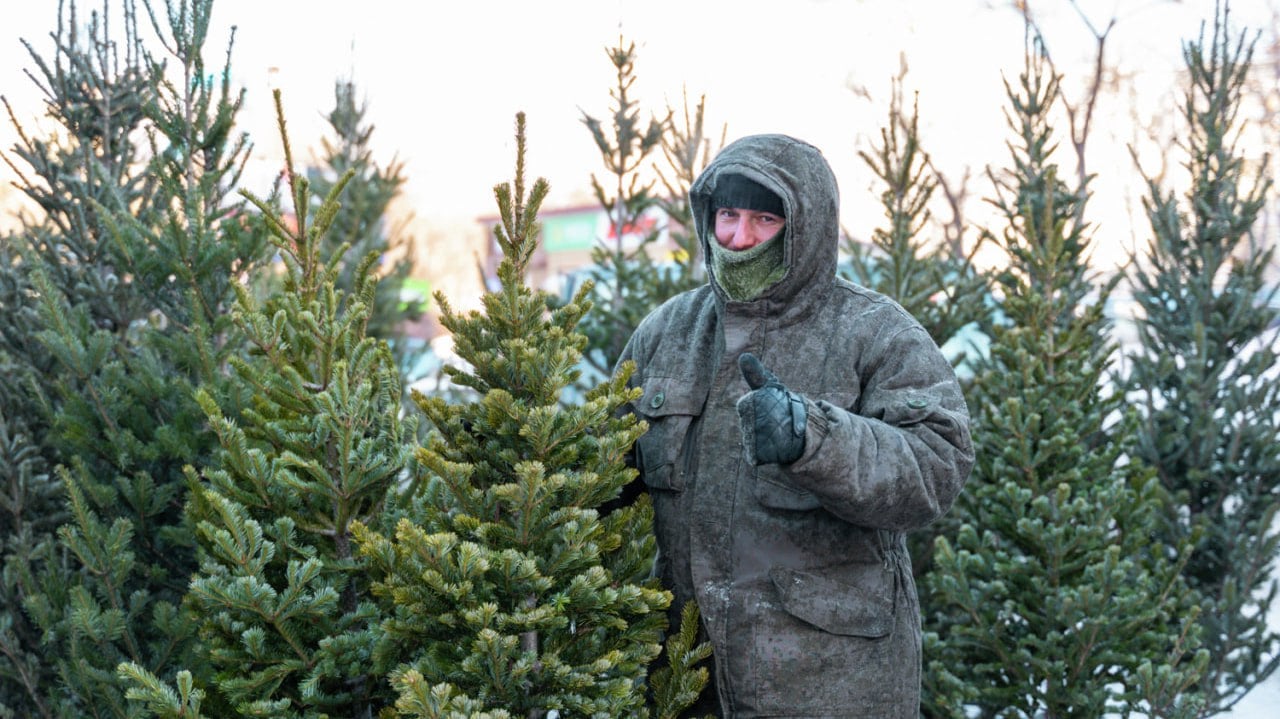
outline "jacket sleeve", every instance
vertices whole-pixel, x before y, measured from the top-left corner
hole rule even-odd
[[[849,522],[865,527],[901,531],[922,527],[948,512],[966,480],[974,462],[967,407],[951,366],[924,329],[916,325],[898,332],[869,364],[873,368],[862,376],[862,393],[857,412],[807,398],[808,417],[805,452],[797,461],[783,468],[792,482],[816,495],[827,510]]]

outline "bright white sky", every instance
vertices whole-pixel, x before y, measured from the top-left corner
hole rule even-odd
[[[245,184],[264,192],[281,161],[270,98],[271,86],[281,86],[296,154],[318,146],[336,77],[353,77],[369,103],[376,154],[383,161],[398,155],[407,174],[406,204],[426,228],[464,225],[493,210],[492,187],[512,175],[514,113],[528,113],[529,174],[549,178],[553,190],[545,207],[589,203],[589,175],[603,171],[596,148],[580,121],[582,110],[606,119],[615,78],[605,52],[622,34],[639,48],[632,97],[654,114],[705,93],[711,129],[727,125],[729,139],[756,132],[785,132],[822,147],[841,181],[846,227],[863,237],[880,221],[872,177],[855,154],[876,136],[885,119],[890,83],[903,53],[909,63],[908,92],[919,91],[923,141],[935,164],[954,179],[972,166],[971,194],[976,200],[992,193],[981,168],[1006,163],[1003,74],[1014,79],[1022,66],[1023,22],[1008,0],[541,0],[402,1],[381,0],[217,0],[207,59],[220,64],[231,24],[237,26],[232,75],[249,90],[241,124],[257,145]],[[1084,15],[1100,29],[1115,15],[1107,58],[1134,79],[1130,87],[1103,97],[1089,163],[1100,174],[1133,167],[1125,147],[1135,138],[1129,116],[1135,101],[1149,114],[1154,102],[1171,96],[1182,43],[1213,15],[1213,0],[1079,0]],[[41,108],[32,84],[21,72],[32,65],[19,37],[48,53],[58,0],[7,0],[0,29],[0,88],[24,124],[34,128]],[[1070,96],[1079,97],[1093,50],[1093,35],[1067,0],[1032,1]],[[1099,217],[1112,217],[1141,188],[1098,186],[1095,207]],[[1234,18],[1255,28],[1272,21],[1272,0],[1235,0]],[[1102,227],[1100,239],[1131,244],[1133,228],[1127,220]],[[0,122],[0,147],[7,151],[16,137],[9,122]],[[100,0],[81,0],[81,14],[100,6]],[[853,84],[867,88],[870,101],[852,92]],[[13,175],[0,163],[0,180]]]

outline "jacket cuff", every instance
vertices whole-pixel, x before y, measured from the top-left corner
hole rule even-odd
[[[838,420],[829,414],[829,404],[816,402],[808,397],[804,397],[807,412],[805,438],[805,448],[800,458],[786,467],[790,470],[801,472],[809,460],[820,448],[829,433],[830,424]]]

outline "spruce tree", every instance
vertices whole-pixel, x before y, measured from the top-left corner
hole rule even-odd
[[[645,500],[602,516],[598,509],[635,476],[623,457],[644,428],[633,416],[616,417],[621,404],[635,398],[624,371],[590,391],[582,403],[563,407],[560,396],[576,379],[586,338],[576,329],[587,309],[588,286],[558,307],[548,293],[525,286],[526,270],[537,243],[536,215],[549,187],[538,179],[526,192],[524,115],[517,120],[515,181],[494,188],[502,225],[495,231],[504,255],[498,270],[500,288],[483,296],[483,312],[455,313],[443,295],[436,293],[443,325],[453,333],[458,353],[471,368],[449,368],[453,381],[476,391],[477,399],[461,405],[417,394],[416,402],[435,431],[418,453],[420,490],[390,536],[357,524],[355,536],[377,575],[374,591],[387,604],[386,639],[402,661],[393,674],[399,715],[421,717],[544,717],[549,715],[611,717],[644,715],[646,667],[659,653],[659,638],[670,596],[649,578],[655,545],[651,531],[652,509]]]
[[[1084,210],[1089,188],[1067,186],[1053,160],[1055,141],[1049,115],[1059,87],[1037,42],[1027,52],[1026,66],[1016,86],[1009,85],[1012,166],[999,181],[994,201],[1006,223],[998,241],[1008,256],[1008,267],[996,274],[995,285],[1006,322],[993,325],[989,356],[977,360],[970,394],[977,465],[955,509],[960,526],[954,538],[938,538],[934,569],[926,576],[926,606],[931,607],[926,711],[930,716],[1033,717],[1096,717],[1140,711],[1150,716],[1170,716],[1187,708],[1182,692],[1204,660],[1186,661],[1195,644],[1194,612],[1177,570],[1178,545],[1151,545],[1164,508],[1159,483],[1148,468],[1129,460],[1135,441],[1135,418],[1120,395],[1101,386],[1114,350],[1102,309],[1110,287],[1095,285],[1086,262],[1090,239]]]
[[[40,683],[41,702],[52,716],[130,716],[114,667],[125,660],[153,670],[188,662],[194,627],[178,605],[196,561],[184,516],[184,465],[207,460],[215,441],[193,396],[198,384],[233,406],[236,389],[222,380],[224,365],[238,343],[228,316],[235,288],[266,260],[261,229],[229,195],[248,156],[248,140],[233,131],[242,96],[231,89],[227,67],[213,73],[202,58],[212,7],[210,0],[183,0],[163,5],[123,3],[124,42],[108,37],[105,14],[91,17],[88,39],[82,41],[74,4],[60,10],[52,61],[31,50],[58,134],[44,140],[22,130],[14,164],[22,173],[21,187],[42,211],[19,232],[22,330],[5,338],[10,360],[23,362],[35,405],[27,426],[35,426],[50,472],[64,488],[67,522],[58,531],[66,562],[47,563],[35,577],[37,588],[24,598],[24,608],[42,635],[37,651],[56,678]],[[163,58],[150,54],[138,40],[138,22],[150,22],[164,49]]]
[[[938,182],[929,172],[928,159],[919,142],[917,105],[909,117],[903,111],[901,78],[894,79],[887,125],[881,128],[880,140],[871,153],[860,151],[859,156],[885,187],[880,196],[887,225],[873,229],[870,247],[849,237],[843,245],[849,256],[848,267],[841,269],[841,276],[895,299],[921,323],[940,347],[962,344],[961,331],[985,321],[988,312],[986,284],[971,262],[978,245],[965,257],[955,257],[946,243],[931,243],[925,233],[931,218],[928,205]],[[949,517],[909,536],[914,575],[918,581],[931,564],[933,537],[955,527]],[[968,348],[959,346],[956,361],[963,362]]]
[[[1176,498],[1156,536],[1161,544],[1176,545],[1201,532],[1185,573],[1189,582],[1201,595],[1203,638],[1212,658],[1200,687],[1208,699],[1201,717],[1226,712],[1280,665],[1280,634],[1267,623],[1279,585],[1273,563],[1280,548],[1280,420],[1274,412],[1280,387],[1275,340],[1274,285],[1268,288],[1266,274],[1274,250],[1260,247],[1252,234],[1270,186],[1265,162],[1252,166],[1237,144],[1242,127],[1241,96],[1255,43],[1228,29],[1228,9],[1223,5],[1215,12],[1211,33],[1183,46],[1189,82],[1182,108],[1184,161],[1190,184],[1180,198],[1156,180],[1148,180],[1149,195],[1144,201],[1153,234],[1144,254],[1135,258],[1129,276],[1140,311],[1137,322],[1139,343],[1127,360],[1127,390],[1142,416],[1135,455],[1156,468],[1160,482]]]
[[[359,268],[369,253],[377,252],[375,270],[380,276],[368,323],[368,336],[389,341],[403,371],[411,361],[404,343],[395,341],[403,336],[405,323],[419,319],[425,309],[425,299],[402,298],[402,291],[412,269],[413,241],[389,223],[389,207],[399,196],[405,181],[402,164],[394,160],[384,167],[375,162],[370,144],[375,126],[366,122],[367,103],[358,100],[356,84],[349,80],[335,82],[334,106],[327,116],[333,138],[322,138],[320,162],[306,171],[314,202],[326,197],[337,182],[349,172],[353,173],[331,227],[326,234],[322,257],[341,256],[336,288],[348,294],[354,292]],[[344,244],[351,248],[344,254],[337,251]]]
[[[339,245],[332,256],[325,256],[326,234],[337,226],[339,192],[356,180],[356,169],[347,170],[312,214],[309,181],[295,173],[276,93],[290,192],[298,220],[295,230],[268,203],[245,193],[266,218],[285,268],[282,289],[261,302],[241,287],[233,319],[249,341],[249,354],[230,358],[236,375],[252,399],[240,422],[228,418],[213,396],[201,390],[197,396],[219,438],[220,451],[205,471],[187,470],[192,487],[189,510],[198,533],[201,561],[184,603],[199,619],[199,656],[214,684],[203,688],[205,702],[218,698],[241,716],[302,717],[370,717],[390,700],[390,687],[373,664],[379,619],[369,591],[369,574],[355,550],[351,535],[352,522],[378,523],[388,493],[396,490],[409,463],[412,420],[400,420],[400,378],[388,345],[368,335],[376,297],[374,267],[383,250],[374,246],[354,269],[352,292],[339,289],[349,245]],[[166,693],[155,676],[136,664],[122,664],[120,672],[137,683],[130,695],[161,715],[182,709],[181,691]]]
[[[643,233],[634,247],[627,247],[624,242],[625,235],[638,233],[643,216],[658,206],[659,199],[654,193],[655,181],[642,179],[645,162],[661,147],[668,120],[651,119],[646,127],[641,121],[637,105],[629,93],[634,81],[635,44],[626,44],[620,36],[617,46],[606,50],[616,74],[616,86],[610,91],[614,102],[609,129],[599,120],[584,112],[582,119],[599,150],[608,175],[605,183],[592,173],[591,182],[596,199],[607,215],[611,237],[601,238],[592,251],[593,264],[589,270],[593,283],[590,297],[592,307],[580,329],[589,342],[585,358],[592,373],[586,380],[592,383],[611,374],[626,342],[643,317],[669,295],[655,297],[651,295],[665,271],[650,254],[650,249],[660,236],[660,227]]]
[[[841,273],[848,279],[892,297],[923,325],[937,344],[943,347],[967,326],[987,318],[987,290],[972,261],[980,242],[965,257],[956,257],[944,242],[931,242],[926,232],[932,217],[928,206],[938,181],[930,172],[927,155],[921,147],[918,129],[918,105],[907,116],[903,104],[901,80],[894,79],[887,124],[880,130],[880,141],[871,152],[859,151],[858,155],[885,187],[880,196],[886,225],[873,229],[870,246],[847,238],[843,248],[849,255],[849,267]]]
[[[666,215],[668,236],[677,249],[673,252],[672,269],[655,273],[650,280],[654,287],[648,294],[657,304],[651,305],[650,310],[666,299],[705,282],[705,268],[689,199],[689,191],[695,180],[724,145],[728,126],[722,126],[718,143],[713,146],[705,125],[706,96],[700,97],[691,117],[687,93],[682,106],[683,125],[675,123],[676,110],[668,105],[668,118],[661,142],[665,163],[654,168],[664,191],[657,198],[658,205]]]

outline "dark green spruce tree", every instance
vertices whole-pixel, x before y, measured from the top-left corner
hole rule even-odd
[[[1265,162],[1252,166],[1239,148],[1241,95],[1255,44],[1229,31],[1227,7],[1221,6],[1214,17],[1211,34],[1183,46],[1189,82],[1182,107],[1184,164],[1189,172],[1189,185],[1181,197],[1152,180],[1144,203],[1151,223],[1151,241],[1144,254],[1135,258],[1129,275],[1141,313],[1137,322],[1139,343],[1127,360],[1127,390],[1142,416],[1135,455],[1156,468],[1161,483],[1176,498],[1156,536],[1162,544],[1177,545],[1200,533],[1185,573],[1188,581],[1201,595],[1203,638],[1212,658],[1200,687],[1207,700],[1201,717],[1224,713],[1280,666],[1280,634],[1267,624],[1279,586],[1273,565],[1280,548],[1280,420],[1275,411],[1280,398],[1280,367],[1277,363],[1275,289],[1265,276],[1274,254],[1251,234],[1270,188]]]
[[[5,325],[5,351],[20,370],[30,398],[21,420],[39,440],[44,469],[61,484],[65,522],[58,531],[62,555],[36,568],[22,606],[40,634],[39,645],[27,649],[44,663],[33,716],[130,717],[114,666],[124,660],[155,671],[190,663],[194,625],[178,606],[196,561],[185,515],[185,464],[202,464],[217,443],[193,397],[196,385],[234,406],[236,389],[223,381],[225,363],[238,344],[228,316],[236,287],[265,261],[265,237],[258,223],[229,195],[248,156],[248,141],[233,129],[242,96],[230,88],[228,68],[207,66],[202,56],[212,12],[210,0],[183,0],[156,5],[125,2],[112,26],[124,37],[108,37],[104,15],[92,15],[84,36],[73,3],[60,9],[53,58],[31,51],[57,133],[42,139],[22,130],[12,163],[21,171],[21,188],[40,210],[15,236],[19,261],[4,268],[18,275],[17,323]],[[154,56],[138,41],[138,23],[150,23],[164,51]]]
[[[418,492],[391,535],[357,524],[355,535],[377,578],[374,588],[389,616],[382,628],[402,661],[393,674],[398,715],[416,717],[545,717],[549,715],[595,717],[646,716],[646,669],[658,654],[670,596],[649,578],[654,550],[651,506],[644,500],[603,516],[598,509],[636,475],[623,461],[627,450],[644,429],[632,416],[616,417],[621,404],[634,397],[625,371],[593,389],[580,404],[562,406],[561,395],[576,379],[586,338],[576,329],[586,310],[587,286],[559,307],[548,293],[526,287],[526,268],[537,246],[537,213],[549,186],[540,178],[526,192],[524,115],[516,123],[517,156],[514,182],[494,188],[501,220],[496,236],[504,255],[498,270],[501,287],[483,296],[483,312],[455,313],[441,293],[436,294],[445,327],[453,333],[458,353],[471,367],[449,369],[454,382],[474,390],[478,399],[461,405],[419,395],[416,401],[436,432],[417,455],[423,469]],[[685,684],[696,672],[654,686],[654,694],[691,703],[700,687]],[[688,645],[678,652],[681,667],[696,661]],[[675,717],[680,705],[655,715]]]
[[[192,522],[198,533],[200,564],[184,603],[199,620],[198,656],[214,682],[199,697],[190,671],[167,690],[160,678],[137,664],[122,664],[119,671],[136,685],[128,696],[160,717],[197,716],[198,703],[229,708],[208,716],[369,717],[391,701],[391,687],[374,665],[380,618],[369,590],[370,576],[352,541],[351,526],[356,521],[377,525],[389,492],[395,491],[407,472],[411,452],[412,420],[400,420],[400,377],[387,344],[369,335],[378,278],[371,273],[383,250],[373,247],[355,268],[351,292],[338,288],[349,249],[344,243],[326,256],[326,234],[336,227],[339,194],[355,180],[355,169],[347,170],[312,214],[308,179],[296,175],[281,113],[289,186],[298,221],[295,230],[267,202],[248,196],[267,219],[285,269],[281,290],[262,301],[240,288],[233,319],[248,339],[249,352],[230,361],[252,401],[239,422],[227,417],[213,396],[201,390],[198,397],[220,441],[221,449],[204,471],[189,470]]]
[[[151,96],[133,5],[125,3],[121,37],[108,35],[105,20],[95,12],[82,19],[74,2],[59,9],[51,54],[24,43],[35,66],[30,73],[44,94],[48,115],[61,129],[57,136],[33,137],[17,124],[14,109],[6,106],[19,134],[19,143],[3,156],[37,211],[20,216],[20,229],[0,239],[0,453],[0,481],[4,511],[0,525],[5,559],[0,594],[0,716],[54,717],[57,704],[45,696],[60,681],[41,641],[42,633],[23,604],[48,592],[61,596],[74,584],[55,533],[68,518],[61,485],[52,468],[63,459],[53,427],[56,418],[57,390],[62,368],[38,337],[41,328],[35,278],[44,275],[62,301],[83,307],[93,327],[120,327],[127,291],[118,280],[97,206],[124,204],[146,215],[149,205],[136,134],[145,120],[143,109]]]
[[[993,278],[1005,322],[993,326],[989,356],[977,359],[969,396],[977,464],[955,508],[959,531],[937,539],[934,569],[926,575],[924,606],[929,607],[926,715],[956,717],[1033,717],[1174,716],[1188,708],[1181,693],[1203,666],[1204,654],[1188,657],[1195,648],[1195,612],[1179,575],[1181,546],[1151,544],[1164,510],[1161,487],[1149,469],[1129,460],[1135,444],[1136,416],[1126,409],[1123,396],[1102,386],[1115,350],[1102,309],[1110,286],[1095,286],[1088,266],[1089,228],[1084,219],[1088,185],[1070,188],[1053,160],[1055,142],[1050,117],[1059,89],[1038,41],[1029,45],[1025,71],[1009,90],[1012,166],[997,182],[995,203],[1006,221],[997,241],[1008,255],[1008,266]]]
[[[403,342],[394,341],[403,336],[405,323],[418,320],[425,309],[425,298],[407,298],[401,296],[412,269],[413,242],[392,225],[389,216],[390,205],[399,197],[405,181],[402,164],[394,160],[384,167],[375,162],[370,144],[374,126],[366,122],[367,104],[357,99],[357,88],[352,81],[337,81],[334,90],[335,103],[327,118],[333,137],[322,139],[319,163],[306,171],[315,202],[327,197],[331,189],[349,171],[353,173],[331,227],[325,235],[322,257],[342,256],[336,287],[347,294],[354,293],[363,259],[375,251],[378,255],[374,270],[380,276],[368,323],[370,337],[388,340],[402,369],[412,361]],[[351,246],[345,255],[337,251],[342,244]]]

